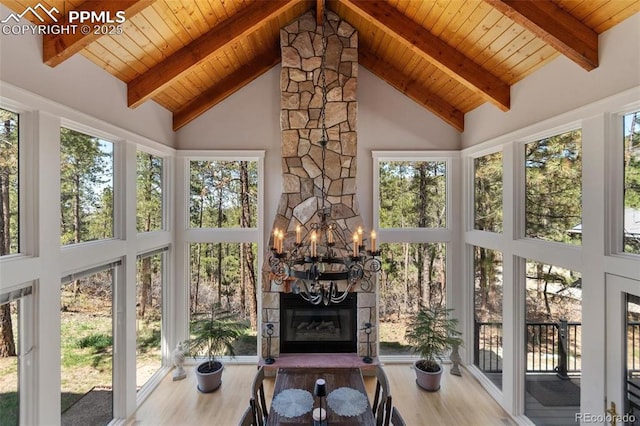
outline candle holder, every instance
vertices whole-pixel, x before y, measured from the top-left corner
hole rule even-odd
[[[372,331],[373,325],[372,323],[368,322],[367,321],[362,329],[365,333],[367,337],[367,355],[362,359],[365,363],[369,364],[373,362],[373,357],[372,359],[371,355],[370,336]]]
[[[327,413],[326,408],[323,408],[322,403],[323,399],[327,394],[327,388],[325,379],[317,379],[315,383],[313,392],[314,396],[319,397],[319,408],[314,409],[312,414],[313,422],[313,426],[327,426]]]
[[[267,345],[267,356],[264,360],[265,364],[272,365],[275,361],[271,354],[271,346],[272,336],[274,332],[274,328],[273,324],[269,323],[267,325],[266,323]]]

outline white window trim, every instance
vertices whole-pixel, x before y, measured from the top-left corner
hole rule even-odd
[[[219,242],[236,243],[256,243],[258,247],[258,271],[262,271],[264,252],[264,194],[265,190],[264,169],[265,150],[186,150],[177,152],[176,159],[176,199],[175,205],[182,207],[175,212],[176,234],[175,275],[177,282],[186,283],[176,290],[175,321],[176,340],[186,340],[189,335],[189,321],[190,264],[189,253],[190,243],[215,243]],[[257,175],[258,187],[256,212],[257,216],[257,225],[252,228],[190,228],[189,219],[189,201],[190,161],[257,161]],[[261,275],[257,279],[257,330],[262,330],[262,318],[260,314],[262,307],[262,294]],[[260,345],[258,344],[258,355],[246,357],[238,357],[237,362],[254,362],[258,359]],[[260,339],[261,335],[258,331],[256,339]],[[235,361],[222,357],[226,361]]]
[[[606,254],[617,258],[633,260],[637,260],[640,255],[624,252],[624,183],[623,146],[622,142],[624,137],[623,126],[624,115],[640,111],[640,101],[618,111],[614,111],[606,116],[607,132],[611,139],[606,155],[607,176],[608,180],[607,203],[608,226],[605,232],[609,234],[606,240]]]
[[[456,226],[456,220],[453,213],[453,196],[454,176],[458,171],[454,165],[455,161],[460,158],[458,151],[372,151],[373,163],[373,209],[372,213],[373,219],[373,228],[377,233],[380,242],[450,242],[453,237],[453,231]],[[446,169],[445,183],[446,197],[446,227],[440,228],[380,228],[379,213],[380,206],[379,193],[380,189],[379,174],[380,163],[392,161],[425,162],[444,162]]]

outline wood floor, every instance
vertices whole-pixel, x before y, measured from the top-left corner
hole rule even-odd
[[[227,365],[223,374],[223,383],[220,389],[210,394],[201,394],[196,389],[193,367],[187,367],[187,379],[174,382],[170,373],[125,424],[128,426],[141,425],[190,425],[236,426],[241,415],[248,405],[251,384],[257,367],[249,365]],[[415,383],[415,375],[410,364],[389,364],[384,367],[390,382],[393,401],[409,426],[439,425],[484,425],[488,426],[512,425],[516,424],[469,373],[463,370],[463,377],[452,376],[446,367],[441,390],[435,393],[431,393],[420,390]],[[375,377],[365,377],[365,384],[371,400],[375,389]],[[267,378],[265,388],[269,403],[273,394],[274,378]]]

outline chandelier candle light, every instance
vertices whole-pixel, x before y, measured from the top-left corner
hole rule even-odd
[[[369,247],[365,247],[364,230],[360,225],[350,238],[345,238],[347,227],[344,219],[335,220],[332,216],[332,208],[327,198],[325,161],[329,136],[326,123],[327,87],[325,68],[327,45],[327,34],[328,18],[324,16],[322,27],[322,54],[318,79],[321,87],[322,101],[319,117],[319,123],[321,132],[319,141],[322,157],[320,182],[318,206],[318,221],[311,220],[307,223],[298,223],[295,229],[295,243],[291,242],[290,247],[285,247],[285,238],[292,242],[293,238],[287,238],[287,230],[275,228],[272,235],[273,242],[269,262],[272,281],[279,285],[292,282],[291,291],[314,305],[337,303],[343,302],[358,283],[362,291],[371,292],[373,288],[372,277],[381,270],[380,253],[376,245],[376,234],[373,230],[370,235]]]

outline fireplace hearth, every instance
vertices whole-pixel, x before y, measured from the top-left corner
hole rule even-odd
[[[357,351],[357,293],[351,293],[343,302],[326,306],[322,304],[313,306],[296,294],[280,293],[280,353],[353,353]]]

